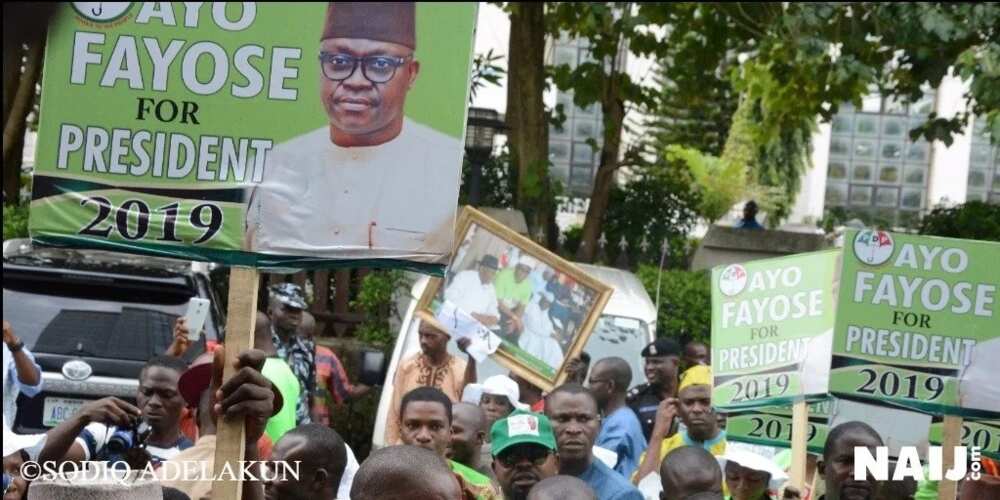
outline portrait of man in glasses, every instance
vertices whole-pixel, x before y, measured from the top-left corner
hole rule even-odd
[[[337,258],[394,258],[442,264],[451,250],[462,153],[462,141],[407,117],[403,111],[407,96],[420,77],[421,65],[417,55],[415,3],[409,2],[333,2],[328,5],[315,63],[319,68],[319,104],[327,123],[320,128],[279,144],[268,154],[262,182],[252,191],[247,218],[247,246],[255,252]]]

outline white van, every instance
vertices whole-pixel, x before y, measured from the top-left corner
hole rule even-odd
[[[592,277],[612,287],[614,291],[584,348],[592,357],[592,363],[602,358],[616,356],[627,360],[632,368],[633,379],[632,386],[645,380],[640,353],[643,348],[655,338],[656,318],[656,308],[638,278],[630,272],[612,268],[582,264],[575,264]],[[393,399],[393,381],[398,366],[402,359],[418,351],[419,347],[417,324],[414,320],[416,304],[429,280],[423,276],[411,287],[409,301],[395,346],[393,350],[380,400],[373,433],[373,450],[383,447],[386,422]],[[492,375],[509,373],[507,369],[488,358],[477,366],[479,382]],[[449,342],[448,349],[453,354],[462,356],[454,342]]]

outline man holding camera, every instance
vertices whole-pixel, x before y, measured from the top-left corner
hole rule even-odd
[[[139,446],[139,441],[143,441],[154,467],[194,444],[181,433],[179,422],[185,404],[178,387],[179,376],[186,370],[186,364],[181,359],[169,356],[156,356],[147,363],[140,373],[136,407],[118,398],[111,397],[89,402],[72,418],[64,422],[47,433],[46,444],[39,457],[39,461],[53,460],[127,462],[128,450]]]

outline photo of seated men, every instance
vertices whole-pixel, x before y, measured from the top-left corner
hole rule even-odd
[[[552,375],[562,365],[564,354],[575,338],[590,306],[596,295],[585,290],[569,277],[513,245],[473,224],[446,273],[445,281],[432,306],[437,311],[447,302],[465,312],[501,339],[501,348],[519,358],[530,356],[529,365],[534,366],[545,375]]]

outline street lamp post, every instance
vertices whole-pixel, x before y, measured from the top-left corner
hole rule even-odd
[[[482,167],[489,159],[493,151],[494,139],[498,132],[505,130],[505,124],[496,110],[485,108],[470,107],[468,115],[465,148],[471,167],[471,171],[468,181],[469,205],[478,206],[481,197]]]

